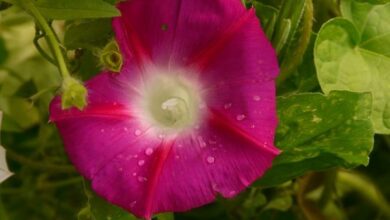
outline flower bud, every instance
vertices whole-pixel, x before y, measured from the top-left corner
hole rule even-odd
[[[73,107],[73,106],[81,110],[85,107],[87,103],[86,99],[87,97],[87,89],[84,87],[82,83],[75,79],[71,77],[64,79],[62,86],[63,93],[62,94],[62,100],[61,105],[62,109],[67,109]]]
[[[123,62],[122,56],[117,43],[114,39],[107,44],[99,54],[100,58],[100,62],[102,66],[112,72],[120,72]]]

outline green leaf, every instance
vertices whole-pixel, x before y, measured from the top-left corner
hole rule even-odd
[[[46,0],[37,0],[35,3],[37,7],[44,16],[48,19],[60,19],[66,20],[86,18],[93,18],[112,17],[119,16],[120,12],[112,5],[104,1],[100,0]]]
[[[105,46],[109,40],[113,37],[113,34],[111,26],[111,19],[98,19],[96,20],[88,21],[80,23],[77,23],[70,25],[65,33],[64,42],[65,46],[69,49],[85,48],[93,51],[96,48]]]
[[[132,215],[128,212],[116,206],[110,204],[98,196],[94,193],[86,186],[83,188],[88,199],[88,203],[86,207],[79,212],[78,216],[78,220],[137,220],[137,218]]]
[[[172,213],[163,213],[165,214],[160,214],[156,216],[157,220],[174,220],[174,214]]]
[[[18,97],[0,97],[0,108],[4,114],[4,118],[2,130],[5,131],[10,131],[19,132],[25,129],[27,129],[39,123],[40,119],[39,113],[36,107],[35,107],[29,102],[25,99]]]
[[[390,134],[390,76],[389,72],[390,68],[390,4],[371,6],[365,4],[360,6],[360,10],[351,10],[349,15],[346,15],[350,20],[339,18],[331,20],[324,25],[319,32],[315,47],[315,61],[318,77],[322,90],[327,94],[333,90],[344,90],[356,92],[371,92],[373,96],[372,118],[373,118],[376,133]]]
[[[371,95],[367,93],[355,93],[343,91],[333,91],[327,96],[320,94],[310,93],[278,98],[278,114],[280,123],[277,130],[276,141],[276,146],[284,152],[280,156],[276,158],[272,167],[258,183],[266,186],[279,184],[310,171],[317,170],[323,170],[331,167],[340,166],[347,168],[351,168],[360,165],[367,165],[369,160],[368,156],[372,148],[374,135],[372,125],[370,118],[371,100]]]

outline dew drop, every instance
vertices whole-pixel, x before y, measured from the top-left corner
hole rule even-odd
[[[134,133],[137,137],[138,136],[141,134],[141,130],[137,129],[137,131],[136,129]]]
[[[152,148],[148,148],[145,150],[145,154],[149,156],[153,154],[153,149]]]
[[[237,115],[236,118],[238,121],[241,121],[245,119],[247,117],[243,114],[239,114],[241,115]]]
[[[250,183],[245,177],[241,176],[239,176],[240,181],[246,186],[250,185]]]
[[[138,179],[139,182],[146,182],[147,180],[147,178],[142,176],[139,176]]]
[[[135,177],[136,175],[137,177],[137,173],[135,172],[131,174]]]
[[[123,170],[123,168],[121,167],[117,169],[119,170],[117,171],[122,172]]]
[[[233,190],[229,192],[229,196],[232,196],[236,194],[236,191]]]
[[[138,163],[139,166],[143,166],[145,164],[145,160],[139,160]]]
[[[130,207],[134,207],[136,205],[137,201],[134,201],[130,203]]]
[[[208,156],[207,158],[207,162],[211,164],[215,162],[215,158],[211,156]]]
[[[122,129],[126,132],[128,132],[128,129],[129,128],[125,127]]]
[[[103,133],[106,131],[103,129],[100,130],[102,134]]]
[[[199,104],[199,109],[204,109],[206,106],[207,105],[203,102]]]
[[[206,142],[204,140],[201,136],[198,136],[198,140],[201,148],[202,147],[203,148],[207,146]]]
[[[212,183],[212,189],[216,192],[218,192],[218,185],[216,183]]]
[[[215,140],[209,140],[209,144],[212,145],[218,144],[217,143],[217,141]]]
[[[253,125],[252,123],[251,128],[254,129],[255,127],[254,123]]]
[[[138,155],[136,154],[135,153],[134,158],[138,158]]]
[[[224,105],[224,109],[230,109],[232,107],[232,103],[227,103]]]
[[[261,100],[260,96],[256,95],[254,97],[253,95],[253,100],[256,101],[260,101]]]

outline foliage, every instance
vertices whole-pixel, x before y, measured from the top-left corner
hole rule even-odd
[[[272,168],[250,188],[232,200],[219,199],[213,204],[184,213],[169,213],[157,216],[158,220],[179,219],[292,219],[372,219],[389,219],[390,215],[388,200],[390,196],[390,174],[388,170],[390,163],[390,118],[390,0],[255,0],[243,2],[249,7],[254,7],[266,34],[276,49],[281,67],[281,72],[277,83],[279,126],[277,131],[276,144],[283,152],[275,161]],[[113,34],[109,18],[120,14],[114,6],[115,0],[6,0],[0,2],[0,109],[4,115],[2,127],[2,145],[6,148],[10,169],[15,175],[0,185],[0,220],[39,219],[63,219],[96,220],[111,219],[126,220],[135,218],[123,210],[107,203],[91,192],[88,184],[77,174],[64,153],[61,141],[54,126],[48,123],[48,105],[53,96],[60,93],[67,97],[65,107],[75,105],[80,108],[84,107],[85,90],[81,82],[98,73],[102,65],[111,65],[114,70],[121,65],[110,60],[112,54],[117,55],[116,51],[107,55],[106,49],[111,47]],[[58,45],[59,54],[51,56],[52,42]],[[68,73],[61,68],[58,59],[63,60]],[[55,35],[51,44],[48,35],[52,30]],[[51,31],[44,28],[42,22],[47,23]],[[37,13],[43,15],[43,21],[37,18]]]

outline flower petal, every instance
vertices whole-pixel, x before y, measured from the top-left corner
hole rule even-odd
[[[163,4],[158,0],[134,0],[125,2],[118,4],[123,16],[114,19],[114,28],[117,35],[123,42],[120,46],[124,48],[128,51],[136,51],[140,60],[151,59],[155,64],[165,66],[170,65],[179,66],[184,63],[194,54],[213,43],[214,39],[218,39],[219,33],[229,28],[234,21],[240,17],[245,11],[242,3],[238,0],[199,0],[195,1],[181,0],[166,0]]]
[[[56,123],[62,135],[68,153],[72,161],[84,176],[91,179],[94,190],[103,197],[140,217],[149,218],[155,213],[167,211],[184,211],[210,202],[219,194],[225,197],[232,197],[242,190],[263,174],[279,151],[273,145],[274,132],[277,124],[275,105],[275,89],[274,80],[278,72],[276,55],[261,29],[253,10],[246,11],[239,0],[167,0],[163,2],[155,0],[131,0],[118,4],[123,16],[114,19],[113,24],[117,40],[124,57],[124,64],[120,74],[103,73],[89,81],[87,85],[89,92],[89,106],[83,111],[73,110],[61,111],[58,98],[51,104],[51,120]],[[202,107],[202,117],[206,116],[197,128],[186,134],[178,133],[176,138],[159,138],[138,117],[144,115],[136,105],[140,94],[138,90],[149,78],[144,76],[145,72],[151,76],[161,70],[187,69],[188,76],[196,72],[207,105]]]

